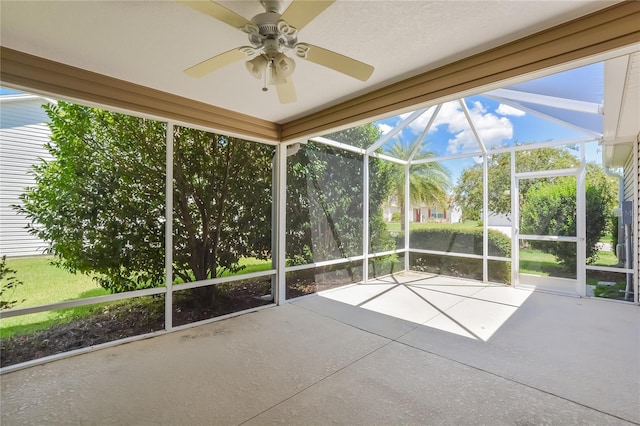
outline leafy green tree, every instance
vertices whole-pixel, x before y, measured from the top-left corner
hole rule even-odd
[[[522,234],[544,235],[576,236],[576,218],[578,213],[576,203],[576,183],[575,178],[567,177],[561,177],[554,182],[543,185],[538,185],[529,190],[526,200],[521,211]],[[606,176],[599,166],[592,164],[587,164],[586,183],[586,214],[588,225],[586,229],[586,260],[588,264],[595,262],[598,256],[598,249],[597,244],[610,228],[609,217],[615,202],[615,182]],[[564,243],[541,241],[531,241],[532,247],[537,248],[554,255],[559,262],[566,270],[575,271],[576,265],[576,245],[572,243]]]
[[[19,210],[32,220],[31,232],[50,243],[58,265],[72,272],[91,273],[102,287],[115,292],[160,286],[164,284],[166,124],[160,122],[63,102],[45,107],[50,120],[51,140],[47,147],[53,158],[34,167],[36,186],[29,188],[22,197],[23,206]],[[183,281],[201,280],[219,275],[223,270],[239,270],[238,258],[248,255],[265,258],[270,252],[272,147],[196,130],[176,127],[174,148],[173,217],[174,237],[173,272],[175,277]],[[202,297],[214,297],[212,287],[206,287]]]
[[[511,214],[511,153],[500,153],[488,156],[488,186],[489,190],[488,199],[488,210],[495,214]],[[483,188],[483,164],[477,164],[463,171],[454,190],[456,203],[461,207],[463,220],[480,220],[482,212]],[[517,172],[563,169],[577,167],[580,162],[565,149],[547,148],[540,148],[516,152]],[[536,184],[554,182],[555,178],[530,180],[526,179],[520,181],[520,206],[524,203],[526,195],[531,187]]]
[[[362,253],[363,177],[363,155],[337,149],[320,143],[309,142],[302,146],[296,155],[289,158],[287,164],[287,260],[293,264],[302,264],[329,259],[350,257]],[[369,250],[382,251],[392,249],[395,243],[386,228],[380,207],[389,194],[390,164],[371,157],[369,164],[369,217],[370,235]],[[368,147],[379,138],[380,132],[373,124],[367,124],[326,136],[333,140],[359,147]]]
[[[409,195],[411,204],[432,206],[446,208],[448,204],[448,199],[447,195],[450,188],[450,172],[438,162],[428,162],[410,166],[409,175]],[[419,138],[411,143],[404,143],[397,139],[386,152],[392,156],[404,160],[408,160],[414,150],[418,149],[412,160],[430,159],[436,156],[434,152],[417,148],[423,142]],[[405,168],[395,166],[391,179],[391,194],[397,197],[399,207],[401,212],[405,212]],[[404,215],[401,215],[401,230],[405,230]]]

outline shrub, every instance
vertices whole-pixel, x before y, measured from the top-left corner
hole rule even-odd
[[[521,211],[522,234],[569,236],[576,236],[576,219],[577,215],[576,200],[576,185],[574,179],[559,179],[552,183],[535,187],[528,191],[526,199]],[[586,182],[586,216],[588,224],[586,228],[586,260],[588,264],[596,262],[598,253],[597,244],[609,227],[607,212],[612,202],[613,196],[605,180],[591,179]],[[547,241],[532,241],[531,246],[554,255],[563,268],[567,270],[575,271],[577,262],[576,255],[576,244]]]
[[[399,212],[396,212],[392,213],[391,221],[394,222],[400,222],[401,220],[401,213]]]
[[[465,228],[453,226],[443,226],[438,228],[428,229],[422,229],[411,231],[410,238],[410,242],[411,248],[468,254],[482,255],[483,237],[483,229],[479,227],[469,228]],[[510,257],[511,253],[511,241],[506,235],[494,230],[489,230],[489,255],[493,256]]]
[[[483,255],[483,228],[474,228],[448,227],[444,226],[436,228],[415,230],[411,232],[410,238],[411,248],[465,254]],[[415,270],[453,276],[483,280],[483,263],[481,259],[476,259],[430,254],[413,254],[410,258],[410,267]],[[488,237],[489,246],[488,255],[492,256],[511,257],[511,241],[506,235],[494,230],[489,230]],[[489,280],[497,282],[510,283],[511,271],[510,262],[492,261],[489,270]]]

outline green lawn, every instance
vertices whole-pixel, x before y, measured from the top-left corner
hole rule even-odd
[[[100,287],[88,275],[72,274],[50,264],[51,257],[31,257],[29,258],[7,259],[7,266],[16,271],[15,277],[24,283],[14,289],[16,290],[5,295],[7,299],[20,301],[14,308],[26,307],[53,303],[82,298],[93,297],[108,294],[106,290]],[[56,311],[42,312],[19,317],[6,318],[0,321],[0,337],[4,338],[17,333],[24,333],[48,327],[54,324],[88,312],[92,308],[89,306],[81,307]]]
[[[520,250],[520,272],[530,274],[545,276],[553,276],[575,278],[575,274],[568,273],[562,269],[553,255],[534,249],[528,249],[524,250]],[[591,265],[598,266],[616,266],[618,262],[615,254],[608,250],[598,251],[598,259]]]
[[[16,277],[24,284],[17,287],[12,295],[8,295],[11,300],[26,300],[14,307],[23,307],[54,303],[72,299],[91,297],[107,294],[107,291],[98,286],[88,275],[72,274],[64,270],[51,265],[51,257],[33,257],[29,258],[7,259],[7,267],[16,270]]]
[[[98,286],[88,275],[73,274],[54,266],[50,263],[51,257],[30,257],[32,258],[7,259],[7,266],[16,271],[16,278],[24,283],[12,292],[5,295],[8,300],[16,300],[21,301],[14,308],[34,306],[109,294],[106,290]],[[86,315],[91,312],[94,306],[83,306],[68,309],[31,314],[24,316],[8,318],[0,320],[0,338],[5,338],[15,334],[20,334],[41,329],[47,328],[57,323],[69,321],[75,318]],[[246,267],[235,275],[251,273],[271,269],[271,261],[252,258],[245,258],[240,260],[240,265]],[[223,276],[234,275],[226,271]],[[110,303],[128,303],[126,301]]]
[[[265,271],[271,269],[272,261],[270,260],[262,260],[255,258],[249,257],[240,259],[239,265],[245,268],[235,274],[228,271],[224,272],[221,276],[224,277],[234,275],[246,274],[251,273]]]
[[[544,252],[540,250],[532,249],[521,249],[519,253],[520,259],[520,273],[539,275],[542,276],[553,276],[560,277],[575,278],[575,273],[571,273],[563,270],[553,255]]]

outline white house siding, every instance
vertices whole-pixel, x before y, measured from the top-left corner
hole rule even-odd
[[[44,145],[49,140],[50,132],[46,124],[48,118],[41,106],[48,101],[40,97],[21,95],[0,96],[0,254],[9,257],[34,255],[41,254],[48,247],[47,243],[28,234],[25,228],[29,221],[23,216],[18,214],[11,206],[20,204],[19,196],[23,193],[25,187],[34,185],[35,181],[30,172],[32,165],[38,163],[41,158],[49,160],[50,156]]]
[[[640,191],[637,191],[638,187],[640,184],[640,167],[638,167],[638,160],[640,157],[640,144],[637,144],[634,152],[630,154],[624,166],[624,201],[631,201],[635,200],[637,204],[635,208],[636,215],[640,207]],[[635,252],[633,255],[636,262],[637,272],[636,276],[640,276],[640,261],[638,261],[638,256],[640,253],[640,235],[636,235],[635,238],[636,243]],[[637,215],[638,224],[636,229],[640,231],[640,215]]]
[[[634,164],[633,153],[631,153],[628,158],[624,167],[624,200],[627,201],[633,200],[634,194],[634,179],[636,175],[633,164]]]

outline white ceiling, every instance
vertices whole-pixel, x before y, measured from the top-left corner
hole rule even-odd
[[[293,76],[299,100],[294,104],[279,105],[275,91],[261,92],[262,83],[249,75],[241,60],[200,79],[195,79],[184,74],[183,70],[208,58],[236,47],[249,44],[244,33],[174,1],[17,1],[1,0],[0,5],[0,41],[3,46],[106,75],[271,121],[282,123],[389,84],[606,7],[615,2],[573,0],[569,1],[360,1],[338,0],[300,32],[298,40],[330,49],[375,66],[375,72],[369,81],[364,83],[307,61],[296,59],[297,66]],[[220,3],[249,19],[264,10],[257,1],[220,1]]]

